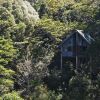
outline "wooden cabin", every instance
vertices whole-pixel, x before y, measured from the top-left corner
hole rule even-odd
[[[71,32],[62,42],[59,47],[60,47],[61,55],[61,67],[63,63],[62,59],[63,61],[63,58],[69,58],[74,59],[75,65],[78,66],[79,66],[79,57],[80,59],[85,57],[85,52],[89,45],[92,43],[93,39],[89,34],[83,32],[83,30],[75,30],[71,31]]]
[[[65,39],[65,41],[64,39],[60,45],[61,52],[63,57],[72,57],[72,58],[77,56],[78,55],[80,57],[84,56],[84,53],[89,45],[90,45],[93,40],[93,38],[88,34],[82,32],[84,31],[80,30],[75,30],[71,32],[72,33],[68,35]]]

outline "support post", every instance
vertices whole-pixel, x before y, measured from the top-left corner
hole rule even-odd
[[[76,69],[78,72],[78,66],[79,68],[78,61],[78,36],[76,32]]]
[[[90,62],[89,66],[90,64],[90,69],[91,77],[92,79],[92,70],[93,66],[92,65],[92,57],[90,55]]]
[[[63,62],[62,57],[62,45],[61,47],[61,71],[62,69]]]
[[[76,54],[76,70],[78,70],[78,56]]]

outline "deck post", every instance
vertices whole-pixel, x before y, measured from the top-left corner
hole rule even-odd
[[[62,45],[61,47],[61,71],[62,69],[63,63],[62,52]]]
[[[78,35],[76,33],[76,70],[78,71],[79,64],[78,66],[79,63],[78,62]]]

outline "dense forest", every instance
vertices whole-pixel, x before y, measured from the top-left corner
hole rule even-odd
[[[0,0],[0,100],[100,100],[100,0]],[[68,35],[69,35],[70,31],[76,29],[83,30],[87,33],[90,33],[92,37],[96,40],[91,44],[86,52],[87,56],[91,56],[91,61],[87,61],[84,65],[81,65],[81,69],[78,73],[75,67],[70,61],[66,61],[61,71],[58,65],[59,61],[59,56],[58,58],[59,51],[58,47],[62,40]]]

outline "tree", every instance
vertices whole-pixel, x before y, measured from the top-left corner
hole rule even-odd
[[[16,50],[13,45],[13,42],[9,39],[5,39],[4,37],[0,37],[0,97],[5,100],[9,98],[9,100],[11,100],[11,98],[14,98],[14,94],[10,93],[14,88],[14,80],[13,75],[14,77],[15,73],[10,67],[10,64],[9,64],[16,56]],[[19,99],[15,99],[18,100],[19,100]],[[16,97],[17,98],[17,94]]]

